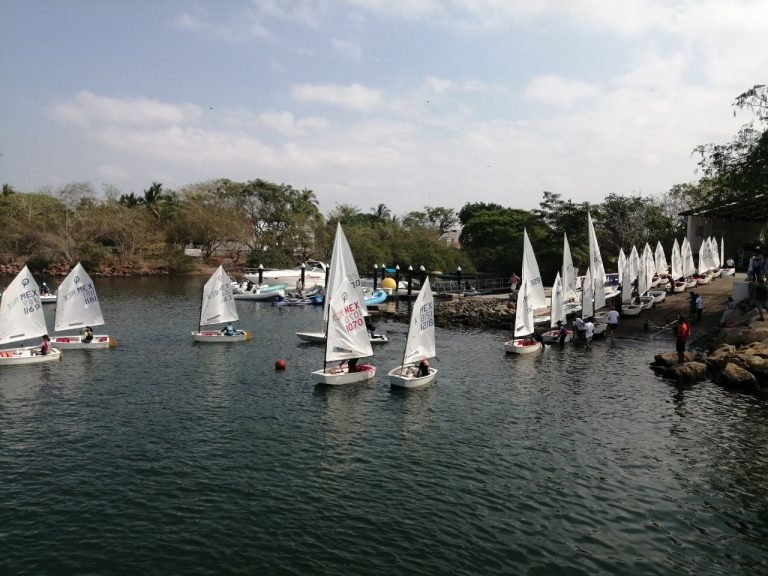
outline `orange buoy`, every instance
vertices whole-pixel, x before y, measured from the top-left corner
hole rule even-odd
[[[278,370],[285,370],[286,368],[286,363],[284,359],[277,359],[275,363],[275,369]]]

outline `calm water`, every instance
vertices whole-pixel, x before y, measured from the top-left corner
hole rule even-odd
[[[299,344],[293,332],[320,327],[321,310],[239,302],[241,326],[254,331],[253,343],[224,346],[192,344],[189,332],[196,328],[202,278],[188,279],[96,279],[109,332],[119,339],[116,351],[68,351],[59,365],[10,368],[0,371],[0,574],[501,574],[697,574],[755,575],[768,573],[768,406],[749,396],[726,392],[708,382],[682,389],[656,379],[647,367],[653,353],[674,347],[668,341],[596,341],[591,351],[552,348],[533,358],[504,356],[503,332],[438,330],[439,378],[433,387],[412,391],[391,390],[384,377],[403,352],[405,325],[379,323],[392,342],[376,349],[380,375],[374,384],[337,388],[316,387],[308,373],[321,365],[322,347]],[[288,371],[277,374],[273,368],[276,358],[286,358]]]

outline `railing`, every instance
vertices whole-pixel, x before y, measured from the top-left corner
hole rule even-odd
[[[432,285],[434,293],[445,294],[461,292],[496,293],[510,292],[511,288],[508,278],[478,278],[468,277],[462,279],[460,288],[457,280],[448,280],[444,279],[435,281]]]

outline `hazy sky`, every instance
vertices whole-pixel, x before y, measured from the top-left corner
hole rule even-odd
[[[694,145],[731,140],[746,117],[734,117],[731,105],[737,94],[768,79],[768,2],[729,0],[254,0],[250,1],[110,0],[0,0],[3,45],[0,61],[0,181],[26,192],[76,181],[115,185],[124,193],[140,193],[156,180],[171,188],[219,177],[242,181],[259,178],[314,190],[325,214],[341,202],[367,210],[383,202],[397,215],[429,205],[459,208],[467,202],[483,201],[527,209],[537,206],[545,189],[576,201],[600,201],[608,194],[661,193],[677,183],[697,180]]]

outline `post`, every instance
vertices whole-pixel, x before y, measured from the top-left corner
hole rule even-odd
[[[456,271],[457,277],[457,292],[461,294],[462,288],[461,289],[462,284],[462,271],[460,266],[458,266]]]
[[[378,267],[375,263],[373,266],[373,291],[375,292],[377,289],[377,285]]]
[[[425,268],[422,264],[420,267],[420,286],[424,287],[423,286],[426,278],[426,272]]]
[[[301,290],[305,289],[305,264],[306,263],[302,262],[301,267]]]
[[[327,291],[329,279],[329,271],[330,265],[326,263],[325,270],[325,276],[324,287],[327,295]]]
[[[259,264],[258,271],[258,279],[259,285],[263,284],[263,273],[264,269],[262,264]]]
[[[412,283],[413,269],[412,265],[409,265],[407,273],[407,294],[409,298],[409,300],[412,294]]]
[[[395,282],[396,286],[395,289],[396,293],[399,289],[400,275],[400,268],[398,263],[395,268]]]

